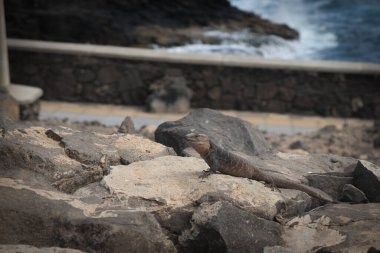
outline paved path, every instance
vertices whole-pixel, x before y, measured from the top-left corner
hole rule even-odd
[[[74,103],[42,101],[41,106],[40,119],[55,118],[66,118],[70,120],[81,121],[91,121],[95,120],[107,125],[114,126],[119,125],[126,116],[130,116],[135,123],[136,129],[144,125],[158,125],[163,122],[176,120],[186,115],[186,113],[181,114],[169,113],[149,113],[144,111],[142,107],[112,105],[81,103]],[[314,116],[299,116],[286,114],[266,113],[262,113],[243,111],[220,111],[224,114],[241,118],[249,122],[259,129],[265,130],[269,132],[281,134],[294,134],[302,132],[312,131],[327,125],[334,125],[341,128],[343,124],[369,126],[374,122],[369,120],[330,118],[325,118]]]

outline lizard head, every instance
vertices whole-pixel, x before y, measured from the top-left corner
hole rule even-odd
[[[208,152],[209,154],[210,144],[209,139],[207,135],[196,133],[190,133],[186,135],[185,138],[192,148],[193,148],[203,157],[207,156]]]

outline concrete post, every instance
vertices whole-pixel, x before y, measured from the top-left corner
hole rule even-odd
[[[5,18],[4,1],[0,0],[0,86],[7,87],[9,87],[10,83],[9,69],[8,60],[8,52],[7,48],[6,31]]]

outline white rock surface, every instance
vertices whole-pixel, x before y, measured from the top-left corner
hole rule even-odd
[[[272,218],[280,212],[279,208],[282,206],[287,206],[289,198],[293,199],[297,197],[307,199],[307,195],[294,190],[282,190],[282,192],[273,191],[262,183],[252,180],[219,174],[213,174],[204,179],[199,178],[203,170],[208,168],[206,163],[201,159],[189,157],[166,156],[147,161],[136,162],[127,166],[121,165],[112,167],[111,173],[103,179],[103,184],[122,201],[127,205],[131,200],[136,198],[158,202],[161,204],[154,207],[150,206],[147,208],[162,208],[162,206],[173,208],[181,208],[199,202],[207,201],[207,198],[224,199],[229,199],[236,205],[242,208],[253,212],[263,217]]]

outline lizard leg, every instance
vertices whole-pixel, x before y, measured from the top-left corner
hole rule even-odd
[[[200,178],[206,178],[212,174],[216,173],[215,172],[209,168],[210,169],[204,170],[203,170],[202,174],[198,177]]]
[[[269,185],[272,191],[276,191],[281,193],[280,189],[277,187],[276,186],[272,177],[270,177],[270,181]]]

